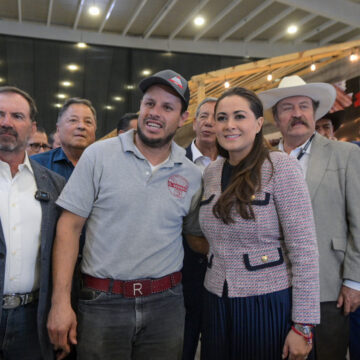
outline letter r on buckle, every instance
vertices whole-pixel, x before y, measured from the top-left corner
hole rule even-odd
[[[136,292],[140,292],[138,293],[142,296],[143,294],[141,290],[142,290],[142,285],[143,287],[142,283],[134,283],[133,286],[133,294],[134,298],[136,296]]]

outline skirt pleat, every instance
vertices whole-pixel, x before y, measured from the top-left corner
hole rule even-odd
[[[291,327],[291,288],[269,294],[242,298],[229,298],[226,294],[221,298],[207,291],[204,297],[203,327],[201,345],[201,360],[281,360],[283,346],[287,335]]]

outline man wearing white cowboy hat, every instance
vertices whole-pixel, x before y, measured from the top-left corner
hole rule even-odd
[[[268,119],[274,119],[284,137],[278,147],[292,156],[297,157],[306,177],[312,202],[316,227],[320,260],[321,324],[315,330],[315,353],[317,360],[336,360],[345,359],[348,344],[349,330],[348,313],[356,310],[360,303],[360,209],[358,200],[360,192],[360,149],[353,144],[331,141],[320,135],[315,133],[315,122],[327,113],[335,101],[336,95],[334,87],[325,83],[305,83],[299,76],[291,76],[283,78],[278,88],[262,92],[259,96],[268,112]]]

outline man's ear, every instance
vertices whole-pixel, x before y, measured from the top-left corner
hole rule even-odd
[[[185,122],[188,118],[189,117],[189,113],[190,112],[187,111],[183,112],[180,116],[180,117],[178,125],[179,128],[183,126]]]

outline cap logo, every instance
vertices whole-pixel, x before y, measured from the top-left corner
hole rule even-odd
[[[168,80],[170,81],[182,89],[183,87],[183,85],[182,84],[179,76],[175,76],[170,79]]]

